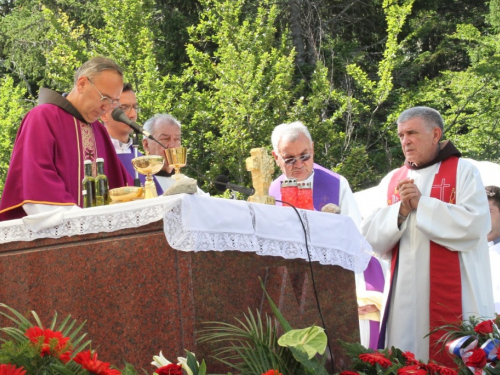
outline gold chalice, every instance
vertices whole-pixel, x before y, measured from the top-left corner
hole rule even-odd
[[[155,184],[152,176],[157,173],[162,169],[164,162],[163,156],[153,155],[146,155],[132,159],[132,163],[134,168],[140,173],[146,175],[146,179],[144,189],[145,190],[144,197],[146,199],[153,198],[158,196]]]
[[[184,147],[177,147],[175,148],[169,148],[165,149],[165,153],[168,165],[175,168],[175,174],[171,177],[177,180],[184,176],[180,173],[180,168],[185,166],[187,162],[187,149]]]

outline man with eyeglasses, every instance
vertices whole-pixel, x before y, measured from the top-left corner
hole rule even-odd
[[[500,187],[496,186],[485,186],[486,194],[488,199],[491,222],[491,229],[487,236],[488,243],[489,247],[490,265],[492,277],[493,294],[496,314],[500,314],[500,271],[499,273],[500,265]]]
[[[125,123],[114,120],[111,115],[111,112],[107,112],[101,116],[101,120],[105,126],[108,132],[117,154],[133,154],[132,147],[132,140],[130,136],[133,132],[133,129]],[[119,107],[131,121],[137,122],[138,114],[140,110],[137,101],[136,95],[130,83],[125,83],[123,86],[123,90],[120,99],[120,103]]]
[[[92,160],[94,175],[96,171],[96,158],[105,158],[105,171],[111,189],[134,183],[117,157],[108,134],[98,118],[118,106],[123,86],[123,69],[112,60],[102,57],[95,57],[82,65],[75,74],[73,87],[70,93],[64,96],[45,88],[40,89],[39,104],[26,115],[21,124],[16,138],[8,173],[0,204],[0,220],[16,219],[28,215],[42,214],[57,209],[77,209],[83,205],[82,189],[82,181],[84,174],[84,160]]]
[[[314,209],[320,211],[327,203],[333,203],[339,207],[342,215],[346,215],[352,218],[358,227],[362,219],[354,197],[347,180],[342,176],[314,163],[314,144],[307,127],[300,122],[294,122],[289,124],[282,124],[277,126],[272,133],[273,157],[283,173],[280,177],[273,181],[268,193],[281,201],[280,182],[286,178],[294,178],[299,182],[303,181],[312,183]]]
[[[307,127],[300,122],[296,122],[288,124],[282,124],[276,127],[272,134],[273,155],[283,174],[272,182],[268,193],[281,201],[280,182],[286,178],[295,178],[298,182],[303,181],[312,183],[313,197],[313,203],[315,210],[319,210],[327,204],[332,203],[338,206],[342,215],[348,215],[358,227],[361,221],[361,215],[354,197],[347,180],[342,176],[314,163],[314,144]],[[355,275],[358,304],[358,312],[360,328],[360,343],[365,346],[376,350],[378,338],[380,315],[382,307],[385,280],[386,264],[372,257],[365,272]]]

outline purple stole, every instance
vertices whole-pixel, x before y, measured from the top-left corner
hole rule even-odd
[[[315,210],[320,211],[322,207],[329,203],[333,203],[339,206],[340,196],[340,179],[339,175],[317,164],[314,164],[313,191],[313,203]],[[372,257],[367,268],[364,272],[364,277],[366,286],[366,290],[377,291],[383,293],[384,289],[384,274],[378,260]],[[379,335],[379,328],[380,322],[376,321],[370,321],[370,348],[376,349]],[[272,182],[269,189],[269,195],[274,196],[276,199],[281,200],[280,182],[287,177],[283,174]],[[277,205],[281,205],[281,202],[276,202]]]
[[[133,146],[130,146],[131,153],[127,153],[117,154],[118,159],[120,160],[122,164],[125,168],[130,176],[135,180],[135,170],[132,164],[132,160],[134,157],[134,153]],[[162,195],[163,191],[160,185],[153,175],[153,180],[154,180],[158,195]],[[144,186],[145,180],[146,175],[139,174],[139,179]],[[138,151],[138,156],[143,156],[143,154]]]
[[[322,207],[329,203],[339,205],[340,187],[340,180],[339,175],[317,164],[314,164],[313,191],[313,203],[315,210],[320,211]],[[269,195],[274,196],[276,200],[281,200],[280,182],[287,177],[283,174],[272,182],[269,189]],[[276,202],[277,205],[281,205],[281,202]]]
[[[364,272],[365,283],[367,291],[375,291],[383,293],[385,284],[383,271],[379,261],[376,257],[371,257],[370,261],[367,267]],[[370,331],[370,335],[369,348],[375,350],[377,349],[378,342],[380,329],[380,322],[371,320],[369,321]]]

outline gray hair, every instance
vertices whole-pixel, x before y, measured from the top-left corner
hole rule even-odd
[[[293,142],[302,134],[306,136],[312,144],[312,139],[308,129],[301,121],[297,121],[289,124],[286,123],[276,126],[272,133],[271,140],[273,147],[274,152],[278,154],[278,146],[281,141],[289,141]]]
[[[104,71],[110,70],[114,71],[123,77],[123,70],[117,63],[110,59],[101,56],[97,56],[89,60],[82,65],[76,72],[74,76],[74,84],[76,85],[79,78],[85,76],[93,78],[100,73]]]
[[[439,112],[433,108],[422,106],[418,106],[406,110],[401,113],[397,120],[397,124],[405,122],[414,118],[422,118],[427,126],[431,129],[438,127],[444,132],[444,122]]]
[[[161,123],[165,123],[178,126],[179,129],[181,129],[181,125],[179,121],[174,117],[168,114],[157,114],[151,118],[146,121],[143,126],[143,129],[148,132],[152,134],[154,131],[157,125]]]

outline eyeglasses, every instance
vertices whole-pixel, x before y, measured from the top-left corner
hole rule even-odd
[[[101,103],[102,101],[105,105],[109,105],[113,108],[115,108],[119,106],[120,105],[119,100],[114,100],[106,96],[102,95],[102,93],[98,90],[89,77],[87,77],[88,80],[99,94],[101,97]]]
[[[304,154],[296,157],[283,159],[281,156],[279,156],[283,161],[286,165],[294,165],[297,160],[299,160],[303,162],[307,161],[311,158],[311,154]]]
[[[140,112],[141,108],[137,105],[128,105],[122,104],[118,107],[124,112],[127,112],[133,109],[137,112]]]

